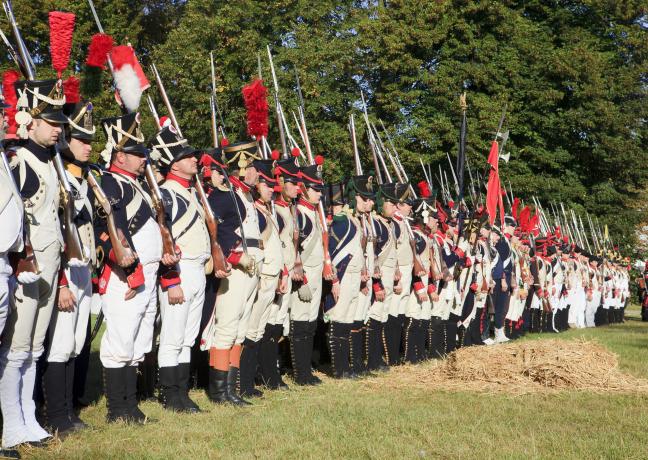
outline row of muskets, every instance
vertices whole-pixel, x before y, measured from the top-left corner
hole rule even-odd
[[[432,166],[419,158],[422,174],[435,197],[439,194],[445,203],[454,203],[454,212],[465,212],[469,209],[476,209],[483,204],[487,170],[482,173],[473,170],[465,150],[465,123],[467,107],[465,93],[459,97],[463,123],[459,148],[464,150],[456,156],[464,161],[469,180],[467,197],[463,193],[463,177],[459,170],[459,163],[454,163],[447,152],[448,168],[438,165],[438,174],[433,174]],[[598,219],[586,214],[587,228],[583,223],[583,217],[572,209],[566,209],[563,203],[550,202],[548,213],[537,198],[533,195],[532,200],[539,218],[539,231],[546,235],[558,228],[573,242],[592,253],[597,253],[605,257],[614,250],[614,245],[608,234],[607,225],[603,231]],[[366,137],[373,163],[373,172],[378,185],[396,180],[403,184],[408,184],[411,196],[417,199],[417,194],[405,169],[392,137],[382,121],[378,119],[380,130],[370,119],[364,95],[361,91],[362,112]],[[296,111],[290,112],[300,138],[302,147],[292,134],[280,98],[280,90],[270,45],[266,49],[271,74],[275,116],[282,158],[289,158],[292,148],[299,152],[299,161],[312,166],[314,162],[305,116],[305,106],[298,73],[295,66],[295,89],[299,103]],[[219,147],[219,136],[225,138],[225,121],[217,100],[216,76],[214,54],[210,51],[211,88],[210,95],[211,123],[214,147]],[[508,164],[511,154],[505,150],[509,136],[509,129],[504,130],[507,108],[505,103],[495,134],[495,140],[499,142],[499,158]],[[324,235],[323,239],[325,258],[324,277],[330,280],[334,275],[328,248],[327,222],[322,201],[319,203],[319,215]],[[354,113],[349,116],[348,128],[354,157],[354,170],[356,175],[363,175],[363,169],[358,146]],[[364,244],[375,241],[375,229],[372,214],[363,217]],[[151,66],[172,122],[177,127],[177,123],[155,66]],[[511,184],[508,180],[502,191],[509,209],[512,209],[515,198]],[[264,136],[259,141],[262,158],[270,158],[271,147]],[[414,234],[408,221],[404,219],[411,245],[415,244]],[[420,260],[415,256],[414,269],[416,273],[424,271]],[[258,54],[258,77],[262,78],[261,58]],[[296,268],[300,270],[301,262],[297,251]],[[435,176],[439,185],[438,190],[432,185]]]
[[[467,199],[472,209],[476,209],[484,202],[485,178],[488,172],[473,171],[465,151],[465,121],[467,106],[464,94],[459,99],[463,117],[459,148],[456,165],[451,161],[450,153],[446,153],[450,175],[439,163],[438,174],[433,174],[432,166],[419,159],[422,175],[433,193],[446,203],[454,203],[453,212],[465,213],[469,206],[464,198],[463,167],[459,167],[459,159],[464,160],[469,179]],[[593,253],[605,256],[614,249],[606,227],[602,230],[599,220],[586,214],[587,228],[581,216],[572,209],[566,210],[563,203],[550,202],[547,208],[543,207],[537,197],[532,196],[538,220],[540,233],[547,234],[558,228],[573,242]],[[266,49],[271,74],[275,116],[282,158],[289,158],[293,149],[298,152],[297,163],[315,165],[305,115],[305,106],[298,74],[295,67],[296,89],[299,105],[291,114],[303,148],[292,134],[280,98],[280,91],[270,45]],[[366,137],[373,162],[373,172],[378,185],[395,180],[390,172],[390,165],[397,182],[408,184],[411,196],[417,199],[417,194],[404,167],[393,140],[383,122],[379,119],[380,129],[370,120],[364,95],[360,93]],[[85,260],[76,226],[72,225],[73,211],[72,190],[64,170],[58,146],[53,160],[64,192],[65,249],[69,260]],[[23,40],[15,18],[10,0],[3,0],[3,5],[16,45],[15,49],[5,34],[0,30],[0,37],[6,45],[10,55],[26,79],[35,80],[35,66]],[[112,218],[112,210],[94,174],[88,174],[88,180],[107,218],[109,234],[118,261],[132,257],[132,251]],[[160,190],[149,158],[146,164],[145,178],[150,188],[163,241],[163,254],[175,255],[175,244],[165,221]],[[219,138],[226,139],[225,122],[217,100],[215,53],[210,52],[211,85],[209,98],[213,146],[220,147]],[[202,187],[202,177],[197,177],[196,190],[205,212],[212,245],[211,250],[216,270],[226,271],[227,263],[217,240],[218,225]],[[322,230],[325,259],[323,277],[329,281],[336,276],[329,253],[327,218],[321,201],[318,210]],[[181,137],[181,129],[157,68],[153,63],[150,68],[171,122]],[[510,132],[503,130],[507,107],[505,105],[495,135],[495,140],[499,141],[499,158],[508,163],[511,154],[504,151]],[[355,173],[360,176],[363,172],[359,153],[354,115],[350,114],[348,127],[354,155]],[[26,256],[17,270],[39,272],[27,237],[25,248]],[[363,216],[364,242],[375,242],[373,216]],[[263,135],[258,141],[262,158],[270,158],[271,149],[267,139]],[[503,193],[510,210],[515,199],[510,181],[504,186]],[[87,0],[99,33],[105,33],[92,0]],[[160,119],[151,95],[147,95],[148,108],[158,124]],[[299,274],[303,268],[296,245],[295,271]],[[409,222],[405,219],[410,244],[415,245],[415,238]],[[415,256],[414,273],[423,272],[421,261]],[[5,153],[1,150],[0,157],[4,167],[9,170]],[[258,58],[259,78],[263,78],[260,54]],[[298,229],[296,211],[293,207],[294,228]],[[108,55],[108,66],[114,79],[113,65]],[[224,181],[230,193],[234,193],[229,181]],[[439,185],[438,189],[433,186],[434,177]],[[295,244],[299,235],[296,229],[294,237]],[[247,253],[243,234],[243,251]],[[239,220],[242,212],[237,208]]]

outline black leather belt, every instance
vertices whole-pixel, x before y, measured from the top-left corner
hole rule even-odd
[[[246,238],[245,241],[247,247],[250,248],[257,248],[263,250],[264,248],[263,241],[258,239],[254,239]]]

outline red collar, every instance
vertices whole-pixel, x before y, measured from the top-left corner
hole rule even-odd
[[[289,207],[289,204],[285,201],[282,199],[276,199],[274,204],[282,207]]]
[[[306,200],[302,198],[301,197],[298,203],[298,204],[303,206],[310,210],[314,211],[316,209],[316,205],[314,205],[310,203]]]
[[[229,179],[232,184],[238,189],[246,193],[250,191],[250,187],[242,181],[235,176],[230,176]]]
[[[109,169],[109,172],[116,173],[135,179],[137,178],[137,175],[126,171],[120,168],[113,164],[112,163]]]
[[[166,175],[166,180],[172,180],[177,182],[187,189],[190,188],[191,184],[191,180],[185,179],[178,176],[170,172]]]

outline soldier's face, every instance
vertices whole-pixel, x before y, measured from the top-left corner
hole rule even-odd
[[[212,169],[211,172],[211,182],[214,187],[220,186],[223,183],[224,175],[220,173],[217,169]]]
[[[437,219],[433,217],[429,217],[427,221],[427,226],[430,231],[435,232],[437,231],[438,227],[438,221]]]
[[[89,160],[92,148],[90,141],[79,139],[72,137],[68,144],[71,151],[73,155],[75,160],[85,163]]]
[[[173,166],[173,170],[177,173],[179,173],[181,177],[190,177],[194,175],[198,172],[198,159],[194,156],[190,156],[175,162]]]
[[[263,182],[259,182],[257,185],[257,190],[260,196],[260,199],[265,203],[267,203],[271,201],[273,192],[273,188],[269,186],[268,185],[267,183]]]
[[[395,204],[391,202],[387,201],[386,200],[383,204],[383,215],[388,218],[393,216],[397,209]]]
[[[359,212],[368,213],[366,212],[371,212],[372,209],[374,205],[374,201],[368,198],[365,198],[359,195],[356,195],[356,207]]]
[[[399,203],[397,206],[400,213],[404,216],[409,216],[411,213],[412,206],[406,203]]]
[[[306,191],[307,195],[307,200],[311,203],[315,204],[319,203],[319,202],[321,198],[322,192],[309,187]]]
[[[44,147],[50,147],[56,144],[58,138],[62,131],[62,125],[57,123],[52,123],[42,119],[37,119],[33,121],[30,129],[29,134],[33,141]]]
[[[117,165],[126,171],[132,174],[140,175],[144,173],[145,166],[146,162],[146,158],[137,155],[126,153],[121,153],[117,158],[123,158],[122,165]]]
[[[258,171],[253,167],[247,167],[245,171],[244,182],[248,185],[252,186],[257,184],[258,178]]]
[[[299,187],[295,184],[291,182],[284,182],[282,189],[284,196],[289,199],[295,199],[299,193]]]
[[[500,235],[495,232],[491,232],[491,240],[493,244],[496,244],[500,239]]]

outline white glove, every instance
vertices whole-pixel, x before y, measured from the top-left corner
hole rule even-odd
[[[298,291],[298,295],[299,299],[303,302],[311,302],[313,297],[312,292],[310,288],[307,284],[303,284],[299,287]]]
[[[30,284],[35,282],[39,280],[41,276],[39,275],[41,274],[31,272],[23,271],[17,275],[17,279],[20,284]]]

